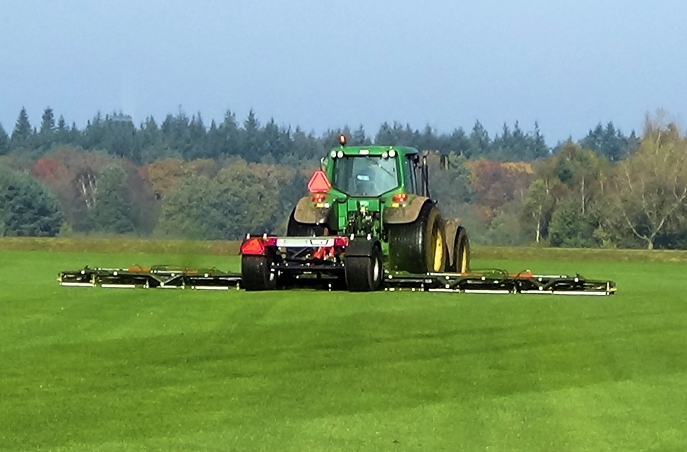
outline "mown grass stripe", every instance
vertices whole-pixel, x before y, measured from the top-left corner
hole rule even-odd
[[[2,251],[0,257],[3,286],[0,299],[0,450],[105,451],[170,450],[517,450],[687,450],[687,305],[685,299],[684,265],[669,263],[476,260],[476,265],[560,272],[578,271],[590,277],[609,277],[617,280],[621,291],[612,297],[588,298],[402,293],[355,294],[306,290],[267,293],[134,290],[128,291],[58,287],[56,271],[90,264],[108,266],[192,262],[198,265],[238,269],[237,256],[174,254],[120,254]]]

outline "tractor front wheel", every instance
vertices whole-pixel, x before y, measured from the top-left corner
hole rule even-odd
[[[242,256],[241,272],[242,284],[243,288],[248,291],[253,291],[272,290],[276,288],[277,284],[277,277],[276,273],[272,268],[273,258],[271,253],[267,251],[266,255],[259,256],[247,255]]]
[[[345,278],[349,291],[376,291],[381,288],[383,279],[383,273],[382,252],[377,246],[373,246],[369,256],[347,256],[345,259]]]

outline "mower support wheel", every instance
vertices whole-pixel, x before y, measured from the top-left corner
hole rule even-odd
[[[254,291],[271,290],[276,289],[277,283],[277,274],[272,268],[273,257],[271,253],[267,251],[266,255],[259,256],[247,255],[242,256],[241,274],[242,284],[243,288],[247,291]]]
[[[345,258],[345,278],[349,291],[378,291],[382,286],[384,274],[381,249],[376,243],[370,249],[366,256],[361,253],[351,256],[347,255]]]

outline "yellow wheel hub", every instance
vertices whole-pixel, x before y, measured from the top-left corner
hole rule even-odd
[[[442,269],[442,264],[444,261],[444,244],[443,235],[441,231],[437,231],[435,242],[433,269],[434,272],[440,272]]]

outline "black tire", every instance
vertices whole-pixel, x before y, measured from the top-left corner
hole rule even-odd
[[[349,291],[376,291],[381,289],[384,275],[382,256],[382,252],[377,246],[373,246],[369,256],[353,256],[345,258],[345,277],[347,285]]]
[[[466,273],[470,271],[470,245],[466,229],[460,225],[456,230],[456,234],[453,246],[453,261],[449,269],[450,272]]]
[[[323,228],[315,224],[300,223],[294,219],[295,208],[291,214],[288,221],[286,235],[290,237],[310,237],[319,236],[323,235]]]
[[[439,209],[431,202],[426,202],[423,206],[417,219],[411,223],[398,225],[387,225],[389,233],[389,264],[392,269],[414,273],[445,272],[448,255],[444,226]]]
[[[242,256],[241,275],[243,288],[248,291],[253,291],[272,290],[276,289],[277,283],[277,274],[272,268],[273,257],[269,252],[264,256]]]

